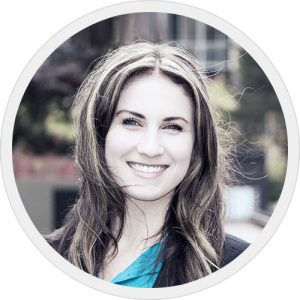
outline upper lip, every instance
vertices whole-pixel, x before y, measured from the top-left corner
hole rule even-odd
[[[150,167],[162,167],[166,168],[170,166],[166,164],[151,164],[139,162],[131,161],[127,161],[127,164],[136,164],[145,166]]]

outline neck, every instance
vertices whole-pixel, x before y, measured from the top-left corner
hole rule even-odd
[[[160,236],[159,235],[152,238],[152,236],[158,233],[162,227],[164,223],[167,210],[171,199],[171,195],[169,194],[156,201],[142,201],[135,199],[131,198],[127,200],[126,204],[127,208],[125,222],[122,237],[130,243],[137,245],[144,245],[144,247],[148,247],[152,245],[159,240]]]

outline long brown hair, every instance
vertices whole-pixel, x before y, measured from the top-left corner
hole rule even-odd
[[[49,242],[56,245],[57,251],[77,267],[93,275],[102,269],[110,247],[113,249],[113,254],[117,254],[118,242],[122,234],[126,214],[125,191],[116,183],[105,161],[105,139],[115,113],[121,91],[131,78],[156,72],[183,86],[193,102],[195,139],[190,165],[186,175],[174,193],[160,234],[165,237],[161,256],[164,265],[154,286],[171,286],[189,282],[207,275],[219,268],[220,264],[224,239],[223,222],[223,188],[227,172],[226,153],[220,143],[219,135],[220,131],[214,117],[205,84],[205,77],[197,60],[181,47],[177,46],[155,44],[143,41],[121,47],[107,54],[97,65],[81,86],[75,99],[72,112],[77,138],[75,156],[81,175],[80,197],[69,212],[62,227],[46,237]],[[118,223],[118,228],[111,229]]]

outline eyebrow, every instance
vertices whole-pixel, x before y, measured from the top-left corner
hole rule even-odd
[[[142,119],[146,119],[147,118],[143,115],[139,113],[133,111],[125,110],[119,110],[116,114],[116,116],[122,113],[128,113],[133,115],[137,117]],[[190,123],[184,118],[182,117],[173,116],[175,117],[168,117],[163,119],[163,121],[164,121],[168,122],[166,121],[182,120],[188,124]]]

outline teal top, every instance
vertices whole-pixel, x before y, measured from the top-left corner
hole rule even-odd
[[[119,285],[126,286],[144,288],[152,288],[162,267],[162,262],[160,262],[155,266],[155,262],[159,254],[161,247],[161,243],[156,243],[144,252],[130,265],[123,271],[116,276],[111,282]]]

